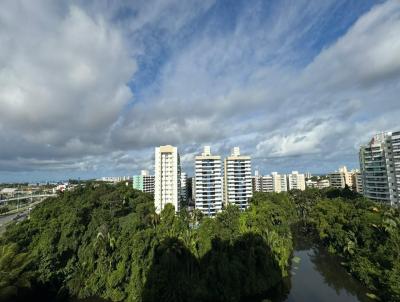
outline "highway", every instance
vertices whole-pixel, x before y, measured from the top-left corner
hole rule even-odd
[[[28,209],[21,212],[5,216],[0,216],[0,234],[2,234],[5,230],[7,224],[14,220],[15,221],[21,221],[27,218],[28,216],[29,211]]]
[[[44,200],[46,200],[46,197],[51,197],[56,195],[46,196],[47,195],[42,195],[40,200],[37,201],[25,206],[24,208],[17,212],[8,215],[4,215],[0,216],[0,234],[1,234],[5,231],[6,225],[13,221],[21,221],[25,220],[28,216],[29,212],[29,208],[32,209],[38,204],[42,202]],[[39,197],[37,194],[35,197]]]

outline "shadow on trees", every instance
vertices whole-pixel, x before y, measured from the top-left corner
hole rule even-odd
[[[308,250],[310,249],[318,242],[319,238],[314,226],[309,224],[310,223],[304,223],[303,221],[300,221],[293,223],[290,228],[291,228],[291,233],[293,238],[293,242],[295,250],[299,251]]]
[[[167,238],[156,247],[151,267],[148,273],[142,296],[144,302],[157,301],[237,301],[262,300],[270,289],[282,281],[281,271],[269,247],[260,235],[249,233],[238,237],[234,242],[226,241],[216,238],[212,239],[212,248],[198,260],[178,238]]]
[[[66,302],[69,298],[68,293],[65,289],[60,289],[60,285],[48,282],[49,283],[33,282],[29,288],[25,287],[18,288],[14,286],[10,286],[10,287],[3,290],[0,295],[0,302],[6,302],[10,301],[17,302],[26,302],[30,301],[34,302],[38,301],[47,302]]]

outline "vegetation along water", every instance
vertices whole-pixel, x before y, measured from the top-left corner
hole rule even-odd
[[[177,216],[172,206],[166,206],[160,216],[155,213],[152,196],[122,185],[115,186],[90,183],[75,190],[47,200],[33,210],[28,220],[10,225],[0,239],[0,301],[59,301],[75,299],[102,299],[114,301],[289,301],[318,300],[318,296],[301,297],[303,287],[296,275],[302,276],[311,267],[317,268],[325,283],[335,290],[339,301],[367,301],[371,298],[383,301],[400,301],[400,215],[398,210],[370,201],[348,190],[310,190],[285,193],[256,193],[248,210],[241,212],[234,206],[229,206],[214,218],[203,217],[198,211],[190,213],[183,209]],[[318,275],[309,275],[319,287]],[[336,263],[334,268],[326,264]]]

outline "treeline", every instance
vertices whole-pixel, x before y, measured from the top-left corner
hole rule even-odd
[[[191,213],[183,210],[176,215],[172,206],[167,206],[160,215],[155,214],[152,196],[122,185],[90,184],[58,197],[47,200],[33,210],[29,220],[10,226],[0,240],[0,299],[12,301],[42,301],[67,300],[73,297],[79,298],[98,297],[114,301],[241,301],[268,296],[269,290],[278,285],[288,273],[293,246],[291,227],[295,224],[317,235],[317,240],[331,252],[341,257],[347,270],[385,301],[400,301],[400,230],[399,211],[370,201],[349,190],[321,190],[292,191],[288,193],[256,193],[248,210],[242,213],[235,206],[230,206],[213,218],[204,217],[198,210]]]
[[[290,222],[296,217],[288,197],[256,203],[243,214],[235,207],[229,207],[214,219],[203,217],[200,212],[189,213],[183,209],[177,216],[172,206],[167,206],[160,216],[155,213],[152,196],[121,185],[89,184],[72,192],[65,192],[62,196],[47,200],[33,210],[29,220],[10,226],[0,240],[0,294],[2,299],[11,301],[62,300],[71,297],[85,298],[94,296],[114,301],[237,301],[263,294],[280,282],[283,276],[287,275],[292,246]]]
[[[400,301],[400,213],[398,209],[376,203],[362,197],[354,198],[337,198],[333,200],[324,198],[315,198],[316,202],[310,213],[308,220],[318,233],[320,241],[327,247],[328,251],[341,257],[343,262],[347,269],[352,275],[384,301]]]

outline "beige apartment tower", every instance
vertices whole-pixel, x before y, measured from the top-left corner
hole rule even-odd
[[[170,203],[174,206],[176,211],[179,211],[180,207],[181,192],[180,188],[181,182],[180,174],[181,174],[180,160],[177,148],[170,145],[155,147],[155,178],[154,199],[156,212],[160,213],[166,204]]]

